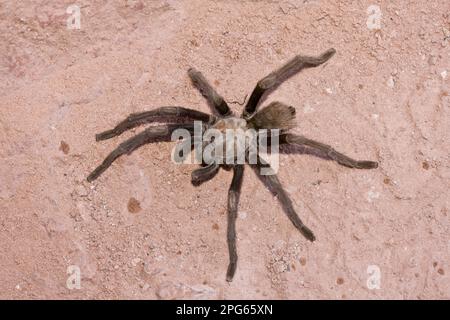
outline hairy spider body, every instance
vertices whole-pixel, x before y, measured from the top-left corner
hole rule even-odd
[[[318,56],[306,56],[298,55],[276,70],[259,81],[249,98],[240,117],[234,115],[225,101],[212,87],[203,75],[198,71],[192,68],[188,70],[188,74],[193,84],[203,95],[215,114],[213,115],[182,107],[171,106],[158,108],[154,110],[131,114],[114,128],[96,135],[96,141],[109,139],[119,135],[125,131],[141,125],[158,121],[166,121],[165,125],[150,126],[140,133],[122,143],[106,157],[102,163],[87,177],[88,182],[96,179],[119,157],[124,154],[128,154],[146,144],[157,141],[171,141],[171,134],[178,129],[186,129],[193,138],[195,134],[194,121],[200,121],[208,129],[215,129],[219,134],[220,139],[212,141],[203,141],[203,146],[208,147],[214,142],[224,149],[236,148],[236,144],[231,144],[226,132],[230,130],[238,134],[233,139],[249,139],[245,132],[251,129],[258,132],[262,129],[278,129],[280,133],[277,137],[280,145],[296,145],[305,146],[316,151],[346,167],[362,169],[372,169],[378,166],[377,162],[355,160],[337,151],[330,146],[288,131],[295,127],[295,108],[279,102],[273,102],[258,112],[257,109],[262,97],[274,90],[283,82],[291,76],[306,68],[316,67],[328,61],[335,53],[335,49],[330,49]],[[227,281],[232,281],[237,265],[236,234],[236,223],[240,191],[243,179],[244,165],[236,161],[237,149],[231,158],[216,158],[224,161],[212,161],[193,171],[190,179],[195,186],[214,177],[220,167],[231,167],[233,171],[233,177],[228,193],[228,213],[227,240],[229,252],[229,263],[226,276]],[[257,174],[273,194],[277,196],[286,215],[307,240],[314,241],[315,237],[311,230],[305,226],[295,211],[292,202],[280,183],[276,174],[264,175],[255,170]],[[258,154],[256,163],[252,163],[245,159],[254,169],[271,167]],[[246,143],[245,154],[247,158],[249,150]],[[176,124],[172,120],[178,120]]]
[[[213,147],[224,152],[220,156],[216,155],[217,160],[221,164],[226,164],[230,165],[237,164],[238,156],[240,151],[238,147],[239,145],[239,141],[243,141],[245,144],[245,150],[241,151],[246,152],[248,148],[248,137],[246,133],[248,129],[248,124],[245,119],[232,116],[228,116],[230,117],[219,119],[211,125],[210,130],[216,130],[220,133],[220,137],[218,137],[212,142],[205,141],[205,147]],[[231,133],[234,136],[230,136]]]

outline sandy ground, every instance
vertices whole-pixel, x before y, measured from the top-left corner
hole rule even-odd
[[[450,49],[450,2],[446,0],[420,1],[201,1],[79,1],[81,29],[67,29],[67,8],[73,1],[5,1],[0,2],[0,161],[0,298],[108,299],[113,298],[150,299],[198,298],[337,299],[381,298],[436,299],[450,298],[450,161]],[[191,66],[201,69],[236,110],[259,79],[296,54],[317,54],[331,47],[338,52],[326,65],[302,72],[285,83],[265,101],[280,100],[297,107],[298,132],[329,144],[354,158],[380,161],[377,170],[352,170],[310,155],[282,155],[279,175],[301,218],[314,230],[318,241],[309,244],[297,231],[251,169],[245,172],[237,227],[239,262],[234,282],[225,282],[228,254],[226,242],[226,196],[232,173],[221,170],[216,178],[197,188],[190,184],[190,174],[196,165],[174,165],[169,158],[174,143],[155,143],[119,159],[103,176],[90,185],[84,178],[120,142],[142,129],[96,144],[94,134],[112,127],[130,113],[166,105],[181,105],[208,112],[206,102],[192,86],[185,71]],[[380,29],[371,27],[371,16],[370,5],[378,5],[382,13]]]

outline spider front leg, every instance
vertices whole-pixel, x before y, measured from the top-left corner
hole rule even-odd
[[[222,96],[219,95],[209,83],[202,73],[193,68],[188,69],[188,74],[195,87],[196,87],[207,100],[211,108],[220,115],[225,116],[231,114],[231,110],[225,101]]]
[[[215,162],[200,168],[194,170],[191,175],[191,180],[192,184],[197,186],[198,185],[211,179],[216,175],[219,170],[220,166],[216,163]]]
[[[136,149],[148,143],[159,141],[170,141],[172,132],[178,129],[186,129],[193,133],[194,128],[194,124],[168,124],[166,125],[155,126],[147,128],[147,129],[122,143],[106,157],[102,163],[86,178],[90,182],[96,179],[108,168],[109,168],[116,159],[124,154],[129,154]]]
[[[202,121],[207,123],[211,121],[214,117],[208,114],[199,111],[177,106],[169,106],[165,107],[161,107],[154,110],[131,114],[124,120],[114,127],[113,129],[105,131],[96,135],[96,141],[106,140],[119,135],[125,131],[144,124],[150,123],[157,120],[162,119],[166,120],[171,118],[176,119],[182,118],[188,120],[195,120]]]
[[[293,58],[280,68],[274,71],[259,81],[253,91],[245,107],[243,115],[247,119],[256,111],[259,101],[266,91],[275,89],[278,86],[284,81],[293,75],[305,68],[315,67],[324,63],[332,57],[336,53],[335,49],[331,48],[320,55],[315,57],[313,56],[305,56],[299,55]]]
[[[292,202],[288,195],[284,190],[276,174],[275,173],[268,175],[262,175],[256,170],[255,170],[261,180],[265,183],[272,193],[276,195],[282,206],[286,214],[295,227],[301,232],[304,237],[310,241],[315,241],[315,237],[313,233],[301,220],[298,216],[294,209]],[[258,156],[258,161],[257,168],[265,168],[270,167],[268,163]]]
[[[352,168],[363,169],[372,169],[378,167],[378,163],[373,161],[365,161],[367,160],[359,161],[351,158],[337,151],[330,146],[307,138],[299,135],[289,134],[282,134],[280,137],[280,144],[284,143],[298,145],[304,145],[320,151],[325,153],[328,157],[342,165]]]
[[[234,276],[236,270],[237,264],[236,234],[236,223],[240,193],[243,178],[244,166],[242,165],[234,165],[233,168],[233,176],[231,184],[229,189],[228,196],[228,215],[227,236],[227,240],[229,252],[229,264],[227,269],[226,280],[229,282],[231,282]]]

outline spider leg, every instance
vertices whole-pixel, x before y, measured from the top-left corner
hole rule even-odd
[[[304,237],[310,241],[315,241],[315,237],[313,233],[301,220],[298,216],[294,209],[292,202],[288,195],[283,188],[276,174],[266,175],[260,175],[259,170],[255,170],[260,179],[264,182],[271,192],[277,196],[287,216],[297,229],[301,232]],[[268,163],[258,156],[258,163],[257,167],[267,167],[270,165]]]
[[[194,68],[190,68],[188,71],[188,74],[191,80],[194,85],[201,93],[206,99],[212,110],[222,116],[226,116],[231,114],[231,110],[225,101],[222,96],[220,96],[210,84],[200,71],[198,71]]]
[[[229,252],[229,264],[227,269],[226,280],[229,282],[231,282],[234,276],[236,270],[237,262],[236,235],[236,222],[237,216],[240,191],[243,179],[244,165],[234,165],[233,168],[233,176],[231,184],[229,189],[228,196],[228,215],[227,236],[227,240]]]
[[[299,135],[289,134],[281,134],[280,137],[280,144],[287,143],[287,144],[304,145],[320,151],[325,153],[328,157],[342,165],[352,168],[365,169],[372,169],[378,167],[378,163],[373,161],[367,161],[365,160],[361,161],[355,160],[337,151],[330,146],[307,138]]]
[[[208,165],[194,170],[191,175],[191,181],[193,185],[198,185],[211,179],[216,175],[219,170],[220,166],[216,163],[212,163]]]
[[[167,124],[169,125],[153,126],[148,128],[142,132],[127,140],[122,143],[106,157],[102,163],[93,171],[89,175],[86,179],[90,182],[98,178],[116,159],[124,154],[129,154],[136,149],[148,143],[159,141],[170,141],[172,132],[177,129],[186,129],[193,132],[193,124]]]
[[[208,123],[214,116],[198,111],[182,107],[174,106],[168,106],[166,107],[161,107],[154,110],[130,114],[127,118],[116,125],[113,129],[102,132],[96,135],[96,141],[106,140],[121,134],[125,131],[144,124],[156,121],[162,118],[164,119],[171,118],[185,118],[188,120],[199,120]]]
[[[279,68],[268,75],[259,81],[253,91],[244,109],[243,115],[246,119],[255,112],[259,102],[264,93],[269,90],[273,90],[290,77],[305,68],[315,67],[324,63],[332,57],[336,53],[335,49],[331,48],[318,56],[306,56],[298,55]]]

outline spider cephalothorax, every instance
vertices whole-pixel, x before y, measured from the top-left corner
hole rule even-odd
[[[358,161],[338,152],[328,145],[288,132],[291,128],[295,127],[295,109],[280,102],[273,102],[263,109],[256,111],[262,96],[274,90],[285,80],[302,69],[321,65],[334,55],[335,49],[330,49],[316,57],[298,55],[281,67],[259,81],[249,98],[240,117],[233,115],[225,100],[215,91],[200,72],[192,68],[188,70],[188,74],[194,84],[207,100],[215,115],[211,115],[198,111],[181,107],[162,107],[140,113],[132,114],[114,128],[96,135],[96,141],[104,140],[117,136],[127,130],[141,125],[162,120],[168,122],[164,125],[151,126],[140,133],[122,143],[106,157],[104,161],[88,176],[87,180],[92,181],[99,177],[117,158],[124,154],[128,154],[145,144],[157,141],[170,141],[172,133],[178,129],[185,129],[194,137],[194,121],[200,121],[206,128],[218,130],[224,134],[227,129],[244,130],[279,129],[277,140],[280,145],[301,145],[315,150],[340,164],[352,168],[369,169],[378,167],[377,162],[369,161]],[[242,163],[236,162],[231,165],[233,169],[233,177],[228,193],[228,215],[227,238],[230,260],[227,272],[227,281],[232,281],[237,265],[236,234],[235,227],[238,209],[238,205],[244,167]],[[261,176],[267,186],[278,198],[287,216],[298,230],[310,241],[314,241],[315,237],[311,230],[305,226],[296,213],[290,199],[284,190],[276,174]],[[191,183],[199,184],[212,178],[218,171],[221,166],[230,167],[230,164],[217,161],[211,161],[192,172]],[[270,165],[257,155],[257,161],[250,164],[255,168],[266,168]],[[258,170],[254,171],[259,174]]]

